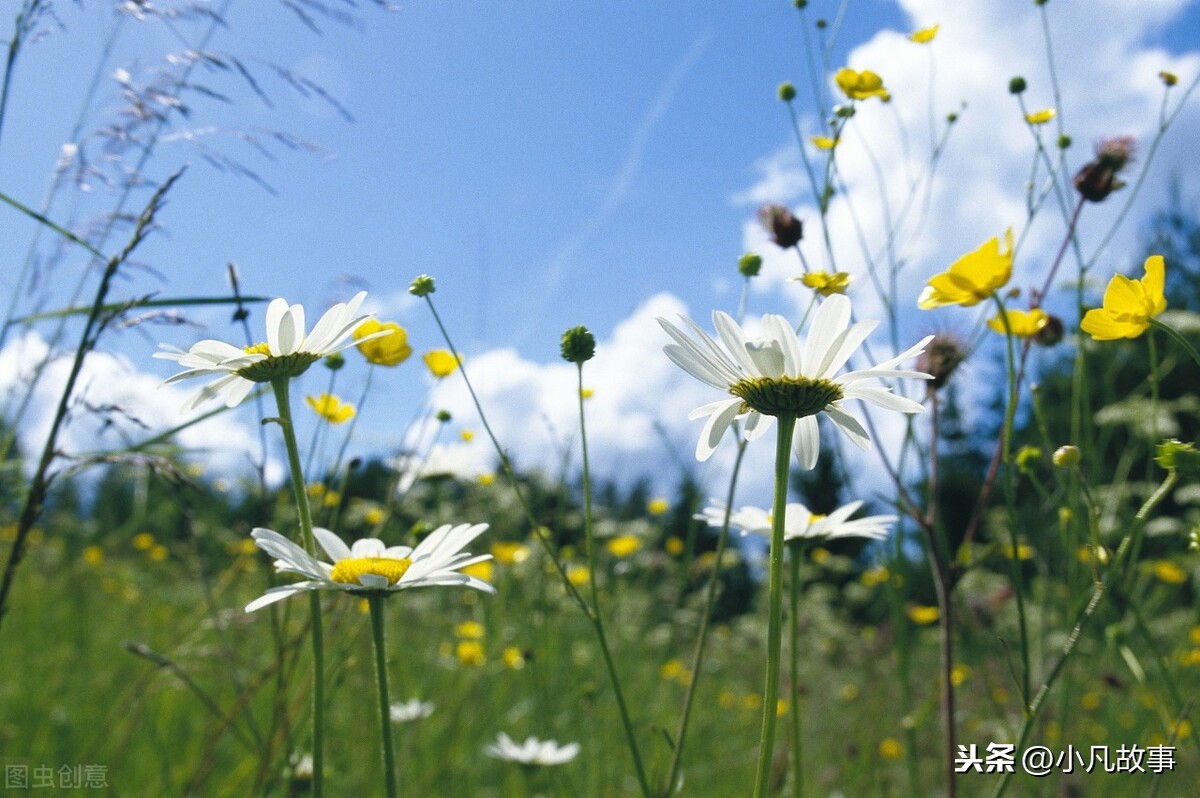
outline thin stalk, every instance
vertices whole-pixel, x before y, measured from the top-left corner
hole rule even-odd
[[[793,798],[802,798],[803,792],[802,729],[802,719],[800,707],[799,670],[799,633],[800,548],[797,544],[789,550],[790,568],[790,616],[789,633],[791,724],[791,751],[793,766]]]
[[[760,737],[760,748],[753,794],[755,798],[767,798],[768,794],[774,744],[779,684],[782,634],[782,595],[785,519],[792,437],[797,418],[791,414],[777,417],[778,425],[769,568],[768,642],[767,663],[763,700],[763,714]]]
[[[1150,325],[1165,332],[1178,344],[1183,348],[1198,366],[1200,366],[1200,354],[1184,336],[1174,329],[1152,318],[1148,319]]]
[[[929,541],[929,552],[933,583],[939,608],[940,660],[940,682],[945,774],[948,798],[954,798],[956,794],[956,771],[954,766],[956,747],[955,708],[955,690],[952,677],[953,667],[953,587],[949,579],[947,564],[954,556],[943,534],[939,534],[937,519],[940,461],[938,447],[940,433],[938,396],[933,385],[929,384],[926,389],[930,410],[930,467],[928,487],[929,497],[923,526]]]
[[[640,787],[645,798],[652,796],[623,692],[607,640],[599,604],[599,596],[596,578],[597,566],[595,555],[595,544],[592,523],[592,500],[583,393],[582,363],[577,363],[579,421],[583,467],[584,515],[586,554],[588,561],[589,583],[591,598],[591,618],[617,701],[619,711]]]
[[[368,595],[368,600],[373,636],[379,705],[382,752],[387,798],[396,798],[397,793],[395,760],[390,715],[390,704],[385,641],[384,610],[385,594],[374,592]]]
[[[289,382],[286,377],[271,381],[279,412],[278,422],[282,430],[287,452],[293,490],[299,516],[304,549],[311,555],[316,555],[311,512],[290,410],[289,391]],[[309,591],[312,634],[313,671],[313,727],[312,731],[313,791],[314,798],[321,798],[323,787],[324,760],[323,751],[324,667],[323,646],[323,633],[320,600],[318,591]]]
[[[740,437],[732,472],[726,503],[725,517],[718,537],[714,566],[710,574],[705,596],[704,610],[691,665],[692,678],[688,684],[679,723],[675,737],[675,743],[666,785],[667,795],[672,794],[677,781],[694,697],[701,674],[701,667],[718,591],[720,567],[728,541],[728,534],[736,486],[748,441]],[[695,548],[691,540],[686,550],[689,554]]]

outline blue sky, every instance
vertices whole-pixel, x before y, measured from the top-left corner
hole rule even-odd
[[[552,450],[542,416],[564,435],[570,431],[570,372],[556,362],[558,336],[565,327],[586,323],[602,341],[594,373],[597,456],[610,473],[660,469],[663,458],[651,425],[658,413],[688,456],[700,427],[681,416],[710,397],[655,353],[660,343],[651,315],[685,309],[702,322],[714,306],[732,310],[737,298],[736,257],[751,247],[769,257],[751,310],[796,310],[804,300],[785,279],[798,270],[764,240],[753,218],[758,201],[786,202],[811,221],[787,116],[774,91],[787,78],[807,97],[800,17],[790,2],[699,3],[426,2],[405,3],[396,14],[361,8],[354,27],[325,22],[318,36],[276,2],[233,2],[208,48],[240,57],[273,100],[270,109],[232,74],[197,69],[197,81],[234,99],[229,105],[199,98],[186,124],[206,146],[249,163],[278,194],[207,165],[186,140],[162,143],[147,172],[156,180],[189,163],[162,217],[168,233],[147,243],[140,255],[166,278],[137,274],[120,290],[185,296],[221,293],[227,261],[239,263],[245,290],[305,303],[312,314],[361,288],[370,289],[374,310],[407,326],[418,351],[441,345],[427,313],[404,294],[411,276],[427,271],[439,279],[436,300],[496,406],[499,425],[526,461],[544,462]],[[883,73],[919,144],[928,101],[927,53],[899,35],[938,21],[944,26],[933,46],[936,118],[969,102],[935,186],[932,223],[913,235],[901,294],[911,299],[927,277],[1009,225],[1021,226],[1021,196],[1033,145],[1005,89],[1012,73],[1029,76],[1031,106],[1052,104],[1034,4],[977,0],[949,5],[931,0],[850,2],[830,60]],[[1060,114],[1076,142],[1076,167],[1100,136],[1130,131],[1147,140],[1161,91],[1156,70],[1172,67],[1186,84],[1197,74],[1198,3],[1154,0],[1131,10],[1118,1],[1055,0],[1049,6],[1066,98]],[[105,2],[58,8],[61,24],[23,51],[0,144],[0,191],[38,204],[114,20]],[[101,128],[121,106],[113,70],[123,67],[138,82],[166,51],[195,45],[201,26],[124,21],[85,131]],[[1173,173],[1195,194],[1191,152],[1200,117],[1188,107],[1162,147],[1136,213],[1115,240],[1101,270],[1128,269],[1139,219],[1155,207]],[[429,382],[415,360],[382,378],[360,428],[386,451],[402,445],[404,419],[424,408]],[[208,331],[166,327],[120,334],[106,344],[125,365],[157,381],[171,372],[147,356],[160,339],[185,347],[199,337],[238,338],[218,313],[207,313]],[[265,160],[228,131],[282,130],[320,146],[319,156],[272,147],[276,160]],[[351,124],[325,102],[297,97],[272,71],[272,63],[303,75],[329,90],[355,119]],[[1034,273],[1062,231],[1048,212],[1031,229],[1024,274]],[[80,222],[112,199],[99,185],[79,203],[67,193],[52,207],[53,218]],[[933,328],[971,328],[973,317],[926,317],[905,315],[904,337],[913,339]],[[7,262],[19,264],[32,227],[8,211],[0,215],[0,234],[18,243]],[[43,301],[61,300],[80,264],[78,257],[64,264]],[[1116,211],[1103,207],[1083,233],[1093,245]],[[864,106],[860,120],[865,137],[893,125]],[[464,397],[446,386],[436,401],[469,419]],[[873,177],[846,165],[847,187],[870,194]],[[807,19],[835,18],[838,2],[813,0]],[[243,409],[217,435],[235,436],[251,415]],[[346,370],[344,394],[355,396],[363,372]],[[844,214],[834,211],[842,242],[853,238]],[[16,268],[3,268],[0,287],[10,292]],[[1111,22],[1100,30],[1086,24],[1099,12]],[[881,136],[870,145],[884,157],[891,143]],[[867,217],[877,210],[868,197],[858,209]],[[816,117],[803,113],[805,131],[815,132]]]

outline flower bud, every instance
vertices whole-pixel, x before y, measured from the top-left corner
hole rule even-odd
[[[930,383],[935,390],[939,389],[946,384],[952,374],[966,356],[959,343],[952,335],[937,335],[927,346],[925,351],[918,360],[917,370],[932,375]]]
[[[1103,140],[1097,145],[1095,158],[1081,168],[1074,178],[1074,186],[1084,199],[1093,202],[1101,202],[1113,192],[1124,186],[1124,182],[1118,179],[1117,175],[1134,157],[1135,140],[1130,136],[1119,136]]]
[[[428,275],[420,275],[412,281],[409,291],[412,295],[419,297],[425,297],[435,291],[434,279]]]
[[[1065,134],[1063,134],[1058,137],[1056,142],[1057,146],[1060,150],[1066,150],[1071,146],[1072,140],[1070,136]]]
[[[1184,443],[1176,439],[1167,439],[1156,446],[1155,462],[1162,468],[1172,471],[1181,471],[1182,475],[1193,478],[1200,474],[1200,452],[1193,443]]]
[[[740,257],[738,263],[738,269],[739,273],[748,278],[757,276],[760,272],[762,265],[762,258],[758,254],[751,252],[747,252]]]
[[[794,0],[794,6],[798,9],[803,10],[807,5],[809,0]]]
[[[1178,77],[1174,73],[1167,71],[1160,71],[1159,76],[1164,85],[1168,88],[1174,86],[1178,83]]]
[[[855,115],[855,107],[851,104],[837,104],[832,108],[835,118],[849,119]]]
[[[954,124],[959,118],[957,113],[949,113],[946,117],[946,122],[949,124]]]
[[[787,207],[780,205],[764,205],[759,210],[758,214],[760,222],[771,236],[773,242],[783,248],[795,246],[803,237],[803,226],[801,221],[797,219]]]
[[[1070,445],[1060,446],[1052,455],[1052,461],[1055,466],[1059,468],[1072,468],[1076,466],[1080,463],[1082,458],[1080,450],[1076,446]]]
[[[1027,86],[1026,80],[1021,76],[1014,76],[1009,83],[1009,90],[1011,94],[1018,95],[1022,93],[1026,90]]]
[[[561,341],[561,352],[563,359],[569,362],[581,364],[593,358],[595,351],[595,339],[591,332],[584,326],[579,326],[568,329],[563,333]]]
[[[1049,347],[1053,346],[1059,343],[1064,336],[1065,329],[1061,318],[1048,313],[1045,323],[1038,331],[1034,337],[1035,342],[1042,346]]]
[[[790,102],[795,99],[796,94],[796,90],[794,86],[791,82],[782,82],[778,88],[778,96],[781,101]]]
[[[824,30],[828,24],[824,18],[816,20],[815,27],[820,30]]]
[[[437,411],[436,416],[437,421],[443,423],[447,423],[452,420],[452,416],[450,412],[444,409],[442,409]]]
[[[335,352],[325,357],[324,364],[329,370],[334,371],[340,370],[345,364],[345,357],[339,352]]]

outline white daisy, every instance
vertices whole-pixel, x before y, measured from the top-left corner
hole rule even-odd
[[[389,714],[392,723],[405,723],[428,717],[433,713],[435,706],[432,702],[421,701],[418,697],[405,702],[398,702],[390,705]]]
[[[289,306],[286,300],[278,297],[269,304],[266,313],[267,342],[244,348],[210,339],[197,342],[186,352],[164,344],[153,357],[175,361],[186,370],[167,379],[164,385],[195,377],[220,375],[188,401],[183,410],[192,410],[210,398],[222,396],[229,408],[239,404],[257,383],[268,382],[279,377],[296,377],[321,358],[367,340],[392,334],[390,328],[356,340],[351,337],[355,329],[372,314],[355,315],[367,292],[360,292],[348,302],[336,304],[321,317],[310,333],[305,333],[304,308],[298,304]]]
[[[880,540],[885,538],[898,517],[893,515],[869,516],[852,520],[846,520],[862,506],[863,501],[853,501],[826,515],[813,514],[801,503],[790,503],[786,505],[784,524],[785,528],[785,540],[810,539],[826,539],[857,536]],[[769,535],[771,531],[771,514],[766,510],[746,505],[730,514],[730,526],[740,529],[743,535],[753,533]],[[726,509],[724,504],[716,500],[711,500],[710,505],[694,517],[718,529],[723,525]]]
[[[861,399],[891,410],[906,413],[923,412],[922,404],[892,393],[890,388],[873,385],[871,381],[884,377],[931,378],[921,371],[896,369],[898,365],[920,354],[933,336],[929,336],[893,358],[866,369],[835,376],[879,322],[872,320],[850,324],[851,308],[849,298],[835,294],[825,299],[815,313],[804,346],[785,316],[765,315],[762,321],[763,336],[751,339],[728,314],[716,310],[712,316],[720,344],[685,316],[680,318],[699,340],[663,318],[657,319],[674,341],[663,348],[669,358],[694,377],[735,397],[700,406],[688,416],[692,419],[708,416],[695,452],[698,460],[707,460],[735,418],[746,418],[744,434],[749,441],[762,436],[770,426],[770,416],[795,415],[794,450],[803,469],[815,467],[819,452],[818,413],[823,413],[860,448],[870,449],[870,437],[861,423],[842,405],[846,399]]]
[[[358,594],[396,591],[409,588],[439,585],[460,585],[494,593],[494,588],[486,582],[459,572],[461,568],[492,558],[490,554],[473,556],[460,550],[488,528],[488,524],[446,524],[433,531],[414,548],[406,546],[386,546],[381,540],[372,538],[362,539],[348,547],[333,531],[314,527],[313,534],[333,563],[321,562],[302,548],[273,530],[257,528],[250,534],[259,548],[276,558],[275,565],[277,573],[295,573],[308,577],[307,581],[271,588],[245,608],[247,613],[301,592],[332,589]]]
[[[580,746],[577,742],[560,746],[555,740],[541,741],[531,736],[518,746],[506,733],[500,732],[496,742],[485,747],[485,753],[493,757],[525,765],[550,766],[566,764],[574,759],[580,753]]]

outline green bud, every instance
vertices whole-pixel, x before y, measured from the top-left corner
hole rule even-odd
[[[825,19],[818,19],[815,24],[816,28],[822,30],[826,28],[828,24]]]
[[[579,326],[568,329],[563,333],[561,341],[561,353],[564,360],[577,364],[581,364],[591,359],[595,353],[595,339],[591,332],[584,326]]]
[[[420,275],[412,281],[409,291],[413,296],[423,297],[427,296],[435,291],[434,279],[428,275]]]
[[[843,118],[848,118],[853,117],[855,113],[855,107],[851,104],[838,104],[833,107],[833,112],[836,117]]]
[[[1027,86],[1026,80],[1020,76],[1015,76],[1010,80],[1009,87],[1010,94],[1018,95],[1022,93],[1026,90]]]
[[[757,276],[760,272],[762,264],[762,258],[758,254],[751,252],[747,252],[740,257],[738,263],[738,269],[741,274],[747,278]]]
[[[329,370],[334,371],[340,370],[345,364],[345,358],[339,351],[325,357],[324,364]]]
[[[794,6],[798,9],[803,10],[807,5],[809,0],[794,0]]]
[[[1063,134],[1058,137],[1056,144],[1060,150],[1066,150],[1071,146],[1072,142],[1071,137],[1065,134]]]
[[[1200,475],[1200,453],[1192,443],[1184,443],[1176,439],[1166,439],[1156,447],[1155,462],[1161,467],[1167,470],[1175,470],[1189,476]]]
[[[954,113],[949,113],[946,118],[947,124],[953,124],[959,119],[958,114]]]
[[[1072,468],[1076,466],[1080,463],[1082,458],[1080,450],[1076,446],[1070,445],[1065,445],[1058,448],[1052,455],[1052,461],[1055,466],[1061,468]]]
[[[452,420],[452,416],[450,412],[446,410],[442,409],[437,411],[436,418],[439,422],[443,423],[447,423]]]
[[[791,82],[782,82],[778,88],[778,96],[781,101],[790,102],[795,99],[796,94],[796,90],[794,86]]]

